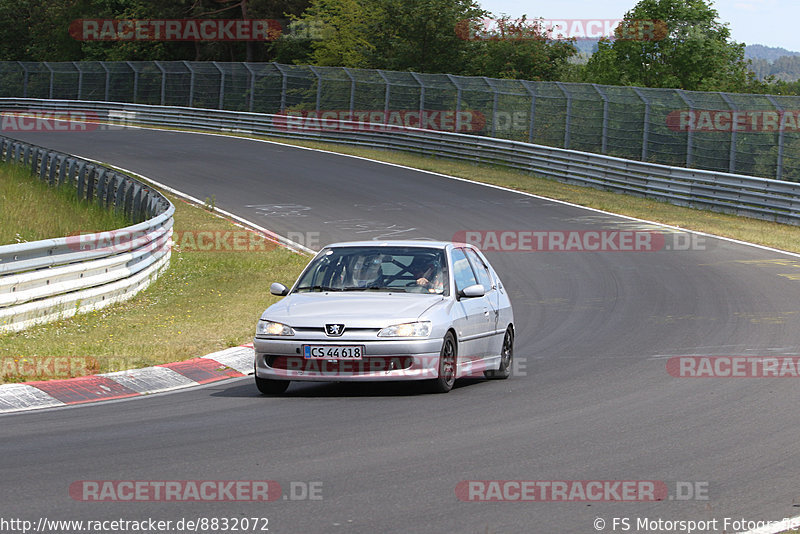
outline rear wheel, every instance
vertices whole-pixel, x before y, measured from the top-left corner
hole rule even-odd
[[[511,372],[511,368],[513,363],[513,354],[514,334],[512,326],[509,326],[506,331],[503,341],[501,352],[501,356],[500,367],[496,370],[492,370],[484,371],[484,377],[491,379],[505,379],[509,377]]]
[[[259,391],[263,394],[268,395],[280,394],[286,391],[290,383],[290,380],[277,380],[260,378],[255,375],[255,382]]]
[[[438,378],[432,381],[432,390],[436,393],[446,393],[450,391],[454,385],[456,373],[457,353],[457,348],[454,336],[450,331],[445,335],[439,359]]]

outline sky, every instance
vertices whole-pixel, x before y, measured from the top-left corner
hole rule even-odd
[[[788,50],[800,52],[800,0],[717,0],[712,4],[719,14],[720,21],[729,24],[732,39],[738,42],[784,48]],[[639,0],[477,0],[481,7],[496,15],[503,14],[516,18],[526,14],[528,18],[541,17],[547,20],[581,19],[601,20],[618,19],[635,6]]]

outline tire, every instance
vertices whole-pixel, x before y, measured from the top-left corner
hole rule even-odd
[[[290,384],[290,380],[281,380],[265,379],[255,376],[255,382],[258,389],[263,395],[272,395],[284,393]]]
[[[514,333],[512,326],[509,325],[505,333],[502,346],[500,367],[496,370],[492,370],[484,371],[484,376],[488,379],[506,379],[510,376],[513,363],[513,355]]]
[[[439,360],[438,378],[432,380],[432,391],[435,393],[446,393],[451,390],[455,382],[457,358],[457,347],[455,339],[452,333],[448,332],[445,336],[443,342]]]

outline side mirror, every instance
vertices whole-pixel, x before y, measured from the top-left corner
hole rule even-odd
[[[465,288],[459,292],[459,296],[469,298],[481,297],[485,295],[486,291],[482,284],[475,284]]]
[[[270,285],[270,294],[278,296],[285,296],[289,290],[282,284],[275,282]]]

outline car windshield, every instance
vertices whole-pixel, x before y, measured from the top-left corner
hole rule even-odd
[[[338,247],[326,249],[314,259],[301,277],[295,289],[296,292],[344,291],[378,291],[448,295],[447,270],[444,251],[440,249],[419,247]]]

